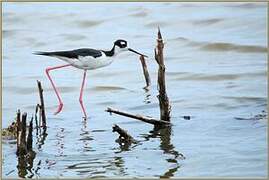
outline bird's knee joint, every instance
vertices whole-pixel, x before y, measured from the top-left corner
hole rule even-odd
[[[48,74],[50,69],[48,67],[45,71],[47,75]]]

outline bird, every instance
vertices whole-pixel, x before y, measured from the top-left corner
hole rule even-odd
[[[67,64],[62,65],[53,67],[47,67],[45,71],[48,78],[56,94],[58,101],[58,110],[54,113],[55,115],[61,112],[63,107],[63,102],[59,93],[49,73],[50,71],[70,66],[80,69],[84,71],[82,82],[80,90],[79,101],[81,108],[85,118],[87,118],[87,114],[83,102],[83,92],[85,83],[86,75],[88,70],[93,70],[107,66],[111,64],[119,53],[129,51],[145,57],[149,57],[136,51],[128,47],[127,40],[119,39],[114,42],[111,50],[102,50],[87,48],[83,48],[66,51],[50,51],[52,52],[37,51],[32,54],[46,56],[57,58],[61,60],[66,62]]]

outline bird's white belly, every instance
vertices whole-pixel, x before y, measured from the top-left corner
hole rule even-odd
[[[67,58],[59,57],[58,58],[63,60],[69,63],[73,66],[80,69],[91,70],[100,68],[108,65],[112,63],[114,58],[106,57],[104,53],[102,53],[102,56],[95,58],[91,56],[79,56],[78,59],[71,58]]]

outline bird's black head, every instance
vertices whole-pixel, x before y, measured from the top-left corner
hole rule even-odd
[[[125,40],[120,39],[116,41],[115,40],[114,45],[119,47],[120,48],[126,48],[127,46],[127,41]]]
[[[120,52],[127,51],[125,50],[130,51],[137,54],[142,55],[142,56],[147,57],[147,56],[136,51],[130,48],[128,48],[127,43],[127,41],[125,40],[120,39],[116,41],[115,40],[113,50],[115,53],[116,54]]]

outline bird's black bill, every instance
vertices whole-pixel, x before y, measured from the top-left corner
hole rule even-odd
[[[145,57],[149,57],[136,51],[130,48],[128,48],[128,50],[135,53]]]

